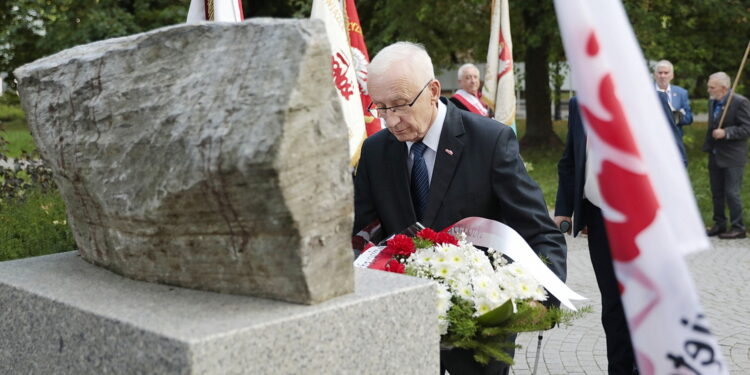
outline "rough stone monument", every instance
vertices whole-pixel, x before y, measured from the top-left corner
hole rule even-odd
[[[352,185],[349,171],[347,134],[331,80],[328,42],[311,23],[288,20],[254,20],[240,25],[219,23],[171,27],[152,32],[75,47],[24,66],[15,71],[28,123],[43,159],[52,169],[68,210],[68,219],[83,259],[134,279],[213,291],[266,297],[309,304],[354,291],[350,245],[353,205]]]
[[[27,118],[42,157],[53,170],[68,210],[68,217],[80,251],[0,263],[0,374],[433,374],[439,371],[439,336],[434,282],[373,270],[353,269],[350,242],[353,200],[343,115],[337,104],[330,68],[330,52],[321,21],[256,19],[236,24],[211,23],[173,26],[142,34],[79,46],[21,67],[15,72]]]

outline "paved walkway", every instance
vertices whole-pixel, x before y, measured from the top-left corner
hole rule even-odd
[[[719,343],[731,374],[750,374],[750,239],[736,240],[724,240],[712,239],[713,250],[692,254],[687,260],[694,280],[699,290],[700,298],[713,332]],[[601,305],[598,291],[588,254],[587,240],[566,236],[568,243],[568,285],[591,300],[576,305],[590,304],[594,311],[583,318],[576,320],[570,327],[554,329],[545,333],[542,343],[542,349],[537,374],[606,374],[607,364],[605,338],[600,322]],[[524,347],[517,351],[515,357],[516,363],[511,374],[532,374],[537,346],[537,333],[528,333],[519,336],[516,342]]]

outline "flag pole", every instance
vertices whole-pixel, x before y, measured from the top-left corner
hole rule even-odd
[[[733,94],[739,81],[740,81],[741,74],[743,70],[748,57],[748,53],[750,52],[750,41],[749,41],[740,66],[734,82],[731,89],[730,94]],[[721,117],[717,128],[722,130],[724,120],[728,109],[734,95],[729,95],[727,102],[723,109]]]

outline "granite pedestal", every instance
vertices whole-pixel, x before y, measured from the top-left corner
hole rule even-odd
[[[356,270],[355,293],[310,306],[257,298],[198,291],[131,280],[85,262],[74,252],[65,253],[0,263],[0,373],[5,374],[384,374],[436,374],[439,369],[439,336],[436,326],[434,284],[424,280],[373,270]]]

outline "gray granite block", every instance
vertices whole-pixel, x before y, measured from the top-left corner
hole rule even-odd
[[[434,284],[428,281],[373,270],[356,270],[355,293],[310,306],[251,297],[213,293],[130,280],[85,262],[73,252],[0,263],[0,374],[370,374],[436,374],[439,368],[439,336],[436,326]]]
[[[353,191],[345,120],[331,75],[331,55],[323,21],[307,19],[253,19],[239,23],[213,22],[175,25],[143,33],[76,46],[20,67],[15,71],[19,92],[35,143],[46,166],[52,170],[67,210],[67,219],[81,255],[90,262],[131,278],[202,290],[277,299],[311,305],[354,291],[354,273],[351,261],[351,229],[353,225]],[[222,63],[207,68],[217,57]]]

